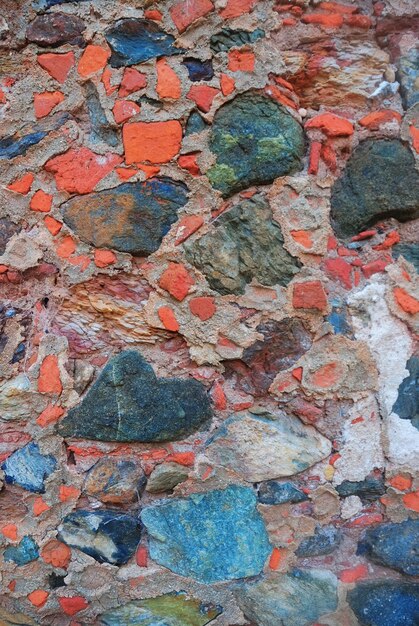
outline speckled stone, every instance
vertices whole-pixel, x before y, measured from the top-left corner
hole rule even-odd
[[[66,516],[59,527],[58,538],[72,548],[76,548],[93,558],[100,563],[108,563],[116,565],[125,564],[133,555],[141,538],[141,529],[137,518],[127,514],[109,510],[98,510],[92,511],[78,510]]]
[[[316,529],[315,534],[302,540],[296,551],[296,556],[303,558],[325,555],[332,553],[339,545],[342,539],[342,534],[338,529],[333,526],[328,526],[322,527],[318,526]]]
[[[239,604],[247,619],[253,621],[259,626],[309,626],[318,620],[323,615],[336,610],[338,602],[337,593],[337,579],[331,571],[314,569],[308,570],[295,569],[284,575],[274,575],[254,584],[247,584],[241,585],[235,594]]]
[[[88,472],[84,485],[84,492],[88,495],[104,503],[116,505],[123,505],[139,500],[140,496],[145,484],[145,476],[143,471],[139,462],[133,459],[121,459],[105,457],[97,462]]]
[[[299,503],[308,500],[308,496],[299,489],[295,487],[292,483],[288,482],[267,481],[260,484],[258,491],[258,499],[261,504],[275,505],[287,503]]]
[[[222,294],[243,294],[246,286],[254,279],[262,284],[271,286],[277,284],[286,286],[298,271],[300,263],[285,250],[282,232],[279,225],[274,221],[270,207],[262,196],[256,196],[238,204],[218,217],[213,223],[209,232],[196,241],[186,242],[185,247],[186,256],[190,262],[203,272],[212,288]]]
[[[97,247],[112,248],[119,251],[141,256],[146,256],[157,250],[171,226],[178,218],[178,210],[188,202],[188,189],[184,184],[165,177],[134,183],[126,183],[112,189],[76,197],[61,205],[61,209],[64,221],[82,240]]]
[[[5,479],[7,483],[15,484],[29,491],[36,493],[45,493],[45,480],[53,473],[57,466],[57,460],[51,455],[45,455],[41,453],[37,443],[31,442],[10,455],[2,465],[1,468],[5,474]]]
[[[122,607],[111,610],[102,615],[100,623],[106,626],[158,626],[204,626],[212,621],[222,612],[221,608],[208,603],[204,603],[189,596],[185,592],[180,591],[153,598],[131,602]]]
[[[252,489],[232,484],[226,489],[191,495],[189,498],[165,500],[160,504],[144,508],[140,518],[148,530],[150,555],[151,559],[178,574],[192,578],[206,584],[256,575],[260,573],[271,550],[266,530],[262,519],[256,508],[256,496]]]
[[[220,108],[215,115],[210,136],[210,148],[216,157],[216,163],[207,173],[213,187],[222,192],[223,196],[229,196],[236,192],[254,185],[268,184],[277,178],[301,169],[301,161],[305,148],[304,132],[299,123],[290,115],[286,109],[267,97],[253,93],[240,95]]]
[[[392,247],[392,253],[393,257],[397,259],[401,256],[407,261],[413,265],[417,273],[419,274],[419,243],[408,243],[404,244],[398,244]]]
[[[419,216],[419,174],[415,169],[415,162],[411,150],[399,140],[369,139],[361,143],[353,152],[342,175],[333,185],[331,199],[331,219],[334,230],[341,237],[349,237],[373,225],[380,220],[393,217],[403,222]]]
[[[84,45],[84,40],[82,34],[86,27],[83,21],[77,16],[62,12],[51,12],[36,17],[29,25],[27,29],[26,36],[28,41],[42,47],[57,47],[68,43],[74,45]]]
[[[360,583],[348,593],[348,602],[362,626],[416,626],[419,622],[419,585],[406,583],[398,581],[370,581]]]
[[[157,378],[152,368],[137,351],[124,351],[112,359],[105,367],[80,404],[69,411],[59,426],[60,433],[66,437],[84,438],[102,441],[147,442],[169,441],[182,438],[203,427],[212,415],[209,399],[202,383],[193,379],[169,379]]]
[[[358,554],[366,554],[371,560],[383,565],[394,569],[408,575],[414,576],[419,575],[419,554],[418,550],[419,542],[419,519],[409,519],[403,522],[383,524],[367,530],[364,539],[359,543]]]
[[[16,565],[21,566],[25,565],[39,558],[39,549],[37,544],[31,536],[24,536],[17,546],[10,546],[5,549],[3,555],[4,561],[13,561]]]
[[[400,83],[400,90],[405,110],[408,109],[419,102],[419,50],[415,47],[413,47],[407,54],[400,57],[398,61],[398,71],[397,78]]]
[[[250,32],[246,30],[232,29],[227,27],[210,37],[210,46],[213,52],[217,53],[220,52],[225,52],[234,47],[242,47],[253,43],[260,39],[265,37],[265,31],[259,28]]]
[[[399,387],[397,399],[392,409],[400,418],[411,420],[413,426],[419,430],[419,357],[412,356],[408,361],[405,368],[409,371],[409,375],[403,380]]]

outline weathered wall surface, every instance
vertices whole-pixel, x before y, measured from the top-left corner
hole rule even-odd
[[[1,624],[199,626],[413,626],[419,622],[418,491],[419,421],[415,337],[418,329],[419,75],[417,40],[419,17],[415,0],[345,0],[341,3],[299,0],[2,0],[0,10],[0,378],[0,514]]]

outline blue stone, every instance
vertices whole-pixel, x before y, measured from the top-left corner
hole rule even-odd
[[[57,460],[51,455],[45,455],[41,454],[38,444],[32,442],[10,455],[1,467],[5,474],[6,482],[18,485],[27,490],[37,493],[45,493],[45,480],[53,473],[57,466]]]
[[[93,143],[97,143],[102,141],[110,146],[117,147],[120,140],[118,131],[110,126],[102,107],[96,87],[92,81],[87,81],[84,86],[86,97],[86,103],[90,121],[91,128],[90,135],[90,141]]]
[[[338,547],[342,539],[342,533],[333,526],[320,527],[318,526],[313,536],[303,539],[296,551],[296,555],[301,558],[305,558],[330,554]]]
[[[199,133],[206,129],[208,125],[198,112],[192,111],[190,115],[186,124],[185,133],[185,137],[192,134]]]
[[[110,510],[98,510],[94,511],[78,510],[66,516],[59,528],[58,538],[71,547],[76,548],[93,558],[100,563],[108,563],[116,565],[124,564],[132,557],[135,552],[141,537],[141,529],[138,519],[134,516]]]
[[[159,564],[178,574],[206,583],[242,578],[260,574],[272,549],[268,537],[264,523],[256,507],[256,496],[252,489],[232,484],[227,489],[194,494],[185,499],[172,499],[143,509],[141,519],[148,530],[150,557]]]
[[[282,483],[273,480],[261,483],[258,492],[258,499],[262,504],[275,505],[286,503],[297,503],[308,500],[308,496],[289,482]]]
[[[53,6],[70,3],[74,3],[83,2],[87,0],[35,0],[32,5],[35,10],[45,10],[52,7]]]
[[[395,581],[362,582],[348,592],[348,602],[362,626],[419,626],[419,585]]]
[[[346,311],[344,307],[338,306],[332,306],[332,310],[326,319],[330,323],[334,330],[335,334],[349,335],[351,332],[351,328],[347,320]]]
[[[419,358],[414,356],[407,361],[406,368],[409,372],[409,374],[401,383],[398,390],[398,396],[392,410],[402,419],[407,419],[411,420],[413,426],[419,430]]]
[[[362,481],[344,481],[335,488],[341,497],[346,497],[354,495],[359,496],[363,502],[374,501],[383,495],[386,491],[384,480],[382,476],[377,477],[375,476],[368,476]]]
[[[32,124],[20,131],[0,139],[0,159],[12,159],[18,156],[25,155],[29,148],[37,144],[48,135],[48,133],[59,128],[70,119],[69,113],[59,113],[47,120],[42,121],[36,124]]]
[[[17,546],[11,546],[5,549],[3,555],[5,561],[13,561],[16,565],[20,566],[24,565],[39,558],[39,551],[38,546],[32,537],[28,536],[24,536],[23,538]]]
[[[213,67],[211,59],[203,61],[199,59],[193,58],[185,58],[182,63],[186,66],[189,75],[189,79],[194,82],[211,80],[214,75]]]
[[[400,523],[394,523],[382,524],[366,531],[364,539],[359,543],[358,550],[358,554],[364,554],[373,561],[385,566],[389,567],[408,575],[414,576],[419,575],[419,519],[409,519]]]
[[[182,53],[182,49],[174,47],[175,38],[171,35],[160,29],[155,22],[143,19],[131,18],[126,18],[118,21],[114,25],[105,32],[105,37],[112,50],[112,55],[110,61],[111,67],[123,67],[141,63],[153,58],[159,58],[163,56],[170,56]]]

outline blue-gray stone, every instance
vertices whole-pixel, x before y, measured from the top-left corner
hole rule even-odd
[[[265,31],[261,29],[257,29],[251,32],[243,30],[236,30],[228,28],[223,28],[221,31],[211,36],[210,41],[210,47],[214,53],[229,51],[228,50],[233,47],[242,47],[253,43],[260,39],[265,37]]]
[[[209,126],[206,122],[197,111],[193,111],[190,115],[186,124],[185,132],[185,136],[188,136],[192,134],[199,133],[206,129]]]
[[[152,368],[144,359],[141,354],[135,351],[124,351],[111,359],[79,405],[70,410],[59,426],[60,433],[64,436],[104,441],[141,442],[152,442],[169,441],[182,438],[204,426],[212,415],[210,400],[202,383],[193,379],[168,379],[157,378]]]
[[[110,61],[111,67],[123,67],[141,63],[153,58],[159,58],[163,56],[170,56],[182,53],[183,50],[174,46],[175,38],[161,29],[155,22],[149,20],[133,18],[125,18],[118,21],[111,27],[105,31],[105,37],[112,50],[112,55]]]
[[[134,516],[110,510],[98,510],[94,511],[78,510],[66,516],[59,528],[58,538],[71,547],[78,549],[101,563],[105,562],[116,565],[124,564],[132,557],[135,552],[141,537],[141,527],[138,519]]]
[[[342,533],[333,526],[322,527],[318,526],[313,536],[303,539],[297,549],[295,554],[301,558],[306,558],[330,554],[338,547],[342,539]]]
[[[344,481],[335,487],[341,497],[346,497],[355,495],[361,498],[361,500],[367,502],[376,500],[386,492],[386,488],[383,476],[375,477],[377,476],[368,476],[362,481]]]
[[[3,556],[5,561],[11,561],[20,566],[26,565],[26,564],[39,558],[39,550],[37,544],[31,536],[24,536],[17,546],[10,546],[4,550]]]
[[[184,184],[167,177],[160,177],[141,182],[123,184],[118,187],[72,198],[61,206],[64,221],[83,241],[100,248],[109,248],[139,256],[147,256],[158,249],[164,237],[178,218],[178,210],[188,202],[188,189]]]
[[[364,539],[359,543],[358,550],[358,554],[364,554],[373,561],[385,566],[392,568],[405,574],[413,576],[419,575],[419,519],[409,519],[400,523],[394,523],[382,524],[366,531]]]
[[[407,54],[400,57],[397,64],[398,66],[397,78],[400,83],[400,91],[403,103],[405,109],[408,109],[419,102],[419,52],[418,48],[414,46]]]
[[[295,569],[289,573],[282,575],[275,574],[265,578],[254,584],[248,583],[240,585],[235,593],[238,603],[246,618],[259,626],[309,626],[318,621],[321,616],[336,610],[338,604],[337,591],[337,579],[331,571],[313,569],[309,570]]]
[[[330,313],[326,318],[333,328],[335,334],[350,335],[351,333],[351,328],[347,318],[346,311],[345,307],[339,306],[332,306],[332,309]]]
[[[419,357],[412,356],[407,362],[406,367],[410,373],[401,383],[398,390],[398,396],[392,410],[402,419],[407,419],[411,420],[413,426],[419,430]]]
[[[88,0],[35,0],[32,5],[35,10],[45,10],[54,6],[63,4],[84,2]]]
[[[405,260],[412,264],[417,272],[419,273],[419,243],[402,243],[394,246],[391,249],[393,257],[397,259],[401,256],[403,256]]]
[[[110,126],[102,107],[96,87],[92,81],[88,81],[84,84],[84,88],[86,96],[86,103],[89,116],[91,129],[90,136],[91,143],[103,142],[113,147],[117,147],[120,140],[118,131]]]
[[[258,491],[258,499],[262,504],[275,505],[286,503],[299,503],[308,500],[308,496],[289,482],[282,483],[272,480],[260,484]]]
[[[18,156],[25,155],[29,148],[36,145],[52,131],[57,129],[70,119],[69,113],[60,113],[51,118],[29,126],[18,132],[12,135],[7,136],[0,139],[0,159],[12,159]]]
[[[395,581],[377,581],[375,582],[364,582],[360,583],[348,593],[348,602],[362,626],[419,626],[419,585]]]
[[[206,583],[242,578],[256,575],[261,572],[271,549],[264,523],[256,508],[256,496],[252,489],[236,485],[232,485],[226,489],[194,494],[184,499],[165,500],[160,504],[144,508],[141,514],[141,519],[148,531],[150,556],[154,561],[176,573]]]
[[[15,484],[29,491],[37,493],[45,493],[45,480],[53,473],[57,466],[57,460],[51,455],[45,455],[41,454],[38,444],[31,442],[8,457],[1,467],[5,474],[5,478],[7,483]]]
[[[211,80],[214,75],[212,60],[210,59],[203,61],[199,59],[195,58],[187,57],[182,62],[186,67],[188,71],[189,79],[194,82],[205,81]]]

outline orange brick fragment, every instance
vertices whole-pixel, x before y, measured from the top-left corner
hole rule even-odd
[[[25,195],[30,191],[32,184],[34,180],[34,176],[32,173],[28,173],[15,180],[7,186],[7,189],[23,195]]]
[[[50,509],[50,506],[44,501],[42,497],[36,497],[33,503],[33,512],[36,517],[40,515],[44,512]]]
[[[38,382],[38,391],[42,393],[46,393],[61,394],[62,390],[62,386],[58,364],[58,358],[54,355],[47,355],[44,359],[40,367]]]
[[[321,311],[327,307],[327,297],[322,284],[320,281],[309,281],[295,284],[293,288],[293,307],[299,309],[316,309]]]
[[[215,410],[225,410],[227,407],[227,399],[222,386],[219,382],[216,382],[211,390],[211,397],[214,403]]]
[[[365,564],[360,564],[352,568],[343,570],[339,576],[340,580],[344,583],[353,583],[360,579],[365,578],[368,574],[368,568]]]
[[[76,499],[80,496],[81,492],[80,489],[77,488],[73,486],[61,485],[59,489],[59,498],[61,502],[65,502],[69,500]]]
[[[17,528],[16,524],[10,523],[2,527],[1,530],[2,534],[7,538],[13,541],[16,541],[18,537]]]
[[[220,83],[222,94],[225,96],[227,96],[234,92],[235,88],[235,80],[226,74],[222,73],[220,77]]]
[[[36,422],[39,426],[44,427],[54,423],[64,414],[64,410],[60,406],[56,405],[48,405],[37,418]]]
[[[160,163],[164,163],[169,161],[179,152],[182,139],[182,127],[179,121],[175,120],[170,120],[163,122],[138,122],[128,123],[123,126],[123,140],[125,152],[125,160],[128,165],[138,162]]]
[[[269,562],[269,566],[271,570],[278,570],[279,567],[282,559],[281,551],[278,547],[274,547],[271,554]]]
[[[170,8],[169,12],[176,27],[180,33],[184,31],[195,21],[211,12],[214,8],[213,3],[209,0],[195,0],[192,2],[189,0],[183,0]]]
[[[161,21],[163,16],[161,12],[155,9],[145,10],[144,16],[147,20],[148,19],[160,22]]]
[[[55,53],[47,53],[38,55],[37,60],[40,65],[44,69],[56,80],[61,83],[64,83],[70,70],[73,66],[75,62],[75,57],[73,52],[68,52],[63,54]]]
[[[406,477],[402,475],[396,475],[389,480],[389,484],[396,489],[400,491],[406,491],[411,488],[412,484],[412,478],[410,477]]]
[[[249,72],[253,72],[255,67],[255,55],[252,50],[244,49],[234,49],[229,52],[228,57],[228,69],[234,72],[238,71]]]
[[[46,602],[49,596],[48,592],[44,590],[38,589],[30,593],[27,597],[33,606],[40,608],[45,605]]]
[[[46,171],[53,173],[57,187],[61,191],[67,191],[71,193],[83,194],[91,192],[99,181],[112,171],[114,167],[122,162],[122,158],[119,155],[111,153],[104,155],[97,154],[85,147],[73,148],[62,154],[52,158],[45,165]]]
[[[246,13],[249,13],[255,4],[257,0],[228,0],[226,6],[220,12],[221,17],[225,19],[229,19],[234,18]]]
[[[202,225],[204,221],[203,217],[199,215],[187,215],[181,219],[177,226],[176,235],[175,245],[178,245],[184,241],[192,234],[198,230]]]
[[[146,547],[144,546],[139,546],[136,553],[136,562],[139,567],[147,567],[148,561],[148,552]]]
[[[193,85],[189,91],[186,97],[190,100],[194,101],[199,109],[204,112],[209,112],[210,108],[211,110],[212,103],[217,94],[220,93],[219,90],[214,87],[209,86],[205,85]]]
[[[146,87],[147,85],[147,77],[143,74],[137,70],[133,68],[126,68],[123,75],[122,80],[118,94],[121,99],[129,95]]]
[[[175,71],[171,68],[166,59],[161,59],[156,62],[157,80],[156,90],[160,98],[180,99],[182,91],[181,82]]]
[[[378,130],[381,124],[389,122],[395,121],[399,123],[402,119],[400,113],[390,110],[382,110],[373,112],[363,117],[359,122],[361,126],[369,128],[371,130]]]
[[[343,24],[343,16],[340,14],[317,13],[313,14],[303,15],[301,19],[303,23],[310,24],[316,24],[323,27],[328,28],[340,28]]]
[[[62,223],[51,216],[47,215],[44,219],[44,223],[46,227],[53,236],[57,235],[60,231],[63,225]]]
[[[338,380],[340,376],[340,371],[338,363],[334,362],[324,365],[314,372],[312,376],[312,380],[314,385],[320,388],[326,388],[334,386]]]
[[[202,297],[197,297],[190,300],[189,305],[190,310],[193,315],[200,318],[202,322],[210,319],[214,315],[216,311],[215,298],[211,296],[206,297],[204,296]]]
[[[163,306],[158,309],[158,316],[166,330],[172,331],[173,332],[177,332],[179,329],[179,325],[173,311],[169,306]]]
[[[45,117],[59,104],[64,100],[64,94],[58,90],[53,92],[48,92],[38,93],[34,94],[34,105],[35,115],[37,119]]]
[[[171,262],[166,270],[164,271],[159,280],[159,286],[170,293],[173,297],[179,301],[183,300],[189,292],[190,288],[195,282],[186,269],[183,264]]]
[[[95,249],[94,259],[95,265],[100,268],[108,267],[107,266],[116,262],[117,258],[115,254],[112,251],[103,249]]]
[[[294,240],[298,243],[303,247],[307,249],[311,248],[313,243],[311,238],[311,234],[307,231],[301,230],[297,231],[291,231],[290,233]]]
[[[199,166],[196,160],[200,153],[192,153],[194,154],[181,155],[178,159],[178,163],[181,168],[186,170],[193,176],[199,176],[201,173]]]
[[[393,291],[394,296],[398,305],[406,312],[413,315],[419,312],[419,301],[415,298],[409,294],[402,288],[396,287]]]
[[[416,152],[419,153],[419,129],[412,125],[410,125],[409,130],[409,132],[412,138],[413,147]]]
[[[140,106],[134,102],[125,100],[117,100],[114,105],[112,110],[115,121],[119,124],[125,122],[132,117],[140,112]]]
[[[402,499],[405,506],[408,509],[419,513],[419,491],[415,491],[404,495]]]
[[[351,136],[354,132],[353,124],[346,119],[331,113],[324,113],[317,116],[308,121],[305,125],[306,130],[314,128],[322,130],[326,135],[331,137],[342,136]]]
[[[43,547],[40,554],[45,563],[52,565],[54,567],[65,569],[67,568],[70,562],[71,556],[71,549],[65,544],[55,539],[52,539]]]
[[[41,212],[49,212],[51,208],[52,204],[52,196],[42,190],[38,190],[32,197],[30,202],[30,206],[31,210]]]
[[[71,236],[66,236],[57,243],[56,248],[56,252],[59,257],[67,259],[75,252],[76,248],[76,244]]]
[[[73,596],[71,597],[62,597],[58,598],[59,603],[63,611],[68,615],[72,616],[88,607],[88,602],[84,597],[80,596]]]
[[[85,78],[88,77],[104,68],[110,55],[110,50],[97,45],[88,45],[85,49],[78,64],[78,72],[80,76]]]

